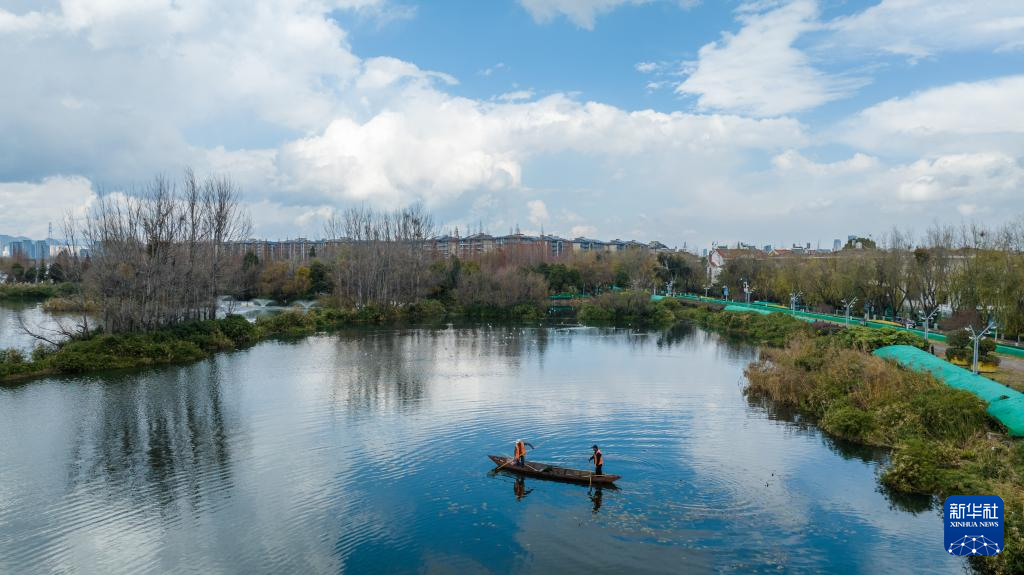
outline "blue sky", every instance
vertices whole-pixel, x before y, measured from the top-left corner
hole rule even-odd
[[[158,173],[174,174],[189,165],[201,172],[227,173],[241,185],[259,236],[317,236],[330,213],[360,202],[387,208],[422,201],[450,228],[555,232],[568,236],[626,237],[700,248],[714,242],[817,243],[855,233],[880,236],[895,224],[921,233],[930,223],[1001,222],[1022,216],[1024,204],[1024,5],[1018,1],[888,0],[864,1],[523,0],[413,2],[408,0],[41,1],[0,1],[0,61],[9,81],[0,101],[0,233],[42,235],[48,221],[86,213],[97,194],[130,189]]]

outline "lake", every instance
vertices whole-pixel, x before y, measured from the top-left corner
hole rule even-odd
[[[686,324],[665,332],[557,326],[361,330],[291,342],[269,342],[192,365],[88,377],[44,379],[0,390],[0,573],[263,573],[696,572],[962,572],[966,563],[943,552],[941,517],[929,500],[895,500],[880,491],[876,477],[885,453],[835,444],[808,423],[745,399],[743,369],[757,352]],[[488,454],[510,454],[516,437],[533,443],[530,459],[586,469],[592,443],[600,444],[606,457],[605,472],[622,475],[617,491],[493,474]]]

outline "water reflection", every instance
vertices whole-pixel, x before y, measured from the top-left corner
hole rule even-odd
[[[678,572],[682,564],[690,571],[872,572],[880,563],[893,570],[958,571],[962,563],[932,552],[937,519],[880,494],[876,476],[881,459],[824,438],[809,421],[750,401],[742,395],[742,370],[755,352],[688,325],[662,332],[560,326],[529,328],[496,325],[473,329],[464,326],[397,330],[366,329],[290,342],[268,342],[193,365],[90,378],[54,378],[0,391],[0,573],[70,571],[122,573],[209,572],[419,572],[424,570]],[[538,460],[585,469],[590,445],[601,444],[610,470],[622,475],[620,491],[530,479],[505,472],[490,475],[487,456],[521,436],[532,439]]]
[[[603,486],[597,486],[592,488],[591,489],[589,495],[592,502],[593,502],[592,513],[597,514],[601,507],[603,499]]]
[[[533,491],[533,489],[527,489],[526,484],[525,477],[520,475],[515,477],[514,484],[514,493],[517,501],[521,501],[523,499]]]
[[[62,313],[49,313],[44,310],[42,302],[29,300],[0,300],[0,349],[14,348],[27,353],[42,342],[26,332],[26,328],[30,331],[55,341],[64,340],[61,331],[74,331],[75,326],[82,321],[78,314]]]
[[[764,399],[747,395],[749,406],[764,412],[770,420],[785,426],[792,433],[819,440],[830,450],[844,459],[860,461],[876,469],[888,463],[890,453],[888,449],[860,444],[827,435],[817,428],[814,420],[791,407],[774,404]],[[895,493],[879,484],[878,491],[884,495],[891,508],[915,514],[929,512],[939,509],[937,500],[931,496],[914,494]]]

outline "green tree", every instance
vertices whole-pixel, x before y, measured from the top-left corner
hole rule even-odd
[[[332,288],[332,284],[327,267],[320,260],[313,260],[309,267],[310,292],[314,295],[319,295],[331,293]]]

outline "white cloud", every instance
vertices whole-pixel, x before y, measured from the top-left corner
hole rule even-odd
[[[1001,149],[1013,153],[1024,153],[1024,86],[1024,76],[1011,76],[970,83],[961,83],[930,89],[902,98],[891,99],[866,109],[841,125],[838,138],[856,146],[871,149],[917,152],[962,151],[980,148]]]
[[[1024,168],[1013,158],[997,153],[975,153],[945,156],[930,160],[922,160],[894,169],[892,175],[897,182],[896,191],[898,199],[905,202],[935,202],[951,200],[958,203],[967,201],[984,202],[994,207],[1000,205],[1007,200],[1017,200],[1016,196],[1024,183]]]
[[[815,68],[807,55],[792,45],[801,35],[819,29],[817,4],[812,0],[795,0],[784,5],[768,4],[772,9],[765,12],[756,9],[766,5],[744,5],[737,18],[744,24],[738,33],[724,33],[720,41],[709,43],[700,49],[698,59],[687,78],[676,87],[678,93],[698,96],[697,106],[705,110],[721,110],[758,116],[774,116],[807,110],[846,96],[862,84],[862,80],[831,77]]]
[[[484,76],[490,76],[497,72],[502,70],[507,69],[506,63],[500,62],[492,66],[479,71],[478,74]]]
[[[952,212],[967,209],[977,211],[982,204],[989,212],[1012,214],[1019,211],[1019,191],[1024,182],[1024,167],[1013,157],[997,152],[984,152],[944,155],[903,164],[887,165],[877,159],[859,153],[846,160],[828,163],[817,163],[792,150],[774,157],[774,170],[765,182],[773,188],[785,192],[785,199],[779,206],[783,212],[795,212],[801,207],[812,207],[816,202],[830,207],[863,225],[871,222],[867,213],[874,209],[877,213],[912,214],[916,220],[947,220]],[[904,225],[908,223],[898,218],[883,218]]]
[[[550,219],[550,218],[546,204],[541,200],[532,200],[527,203],[529,221],[535,226],[540,226]]]
[[[497,96],[497,99],[504,102],[513,102],[532,99],[534,95],[533,91],[529,90],[520,90],[516,91],[510,92]]]
[[[597,233],[597,228],[593,226],[587,225],[576,225],[571,228],[570,234],[571,238],[582,237],[594,237]]]
[[[812,1],[746,5],[738,13],[743,30],[706,47],[684,85],[698,93],[700,107],[769,116],[761,119],[725,113],[634,111],[558,93],[538,99],[529,90],[517,90],[485,101],[454,96],[446,91],[458,79],[393,57],[360,58],[348,48],[345,33],[328,13],[341,2],[264,0],[257,11],[241,0],[207,4],[148,0],[128,5],[66,2],[61,9],[19,14],[0,12],[0,65],[8,72],[0,96],[0,182],[0,225],[0,230],[39,234],[38,224],[89,202],[92,182],[109,188],[144,181],[159,172],[174,175],[183,165],[229,174],[242,186],[260,236],[317,235],[325,215],[353,200],[387,207],[422,199],[445,221],[500,230],[525,221],[588,236],[647,234],[671,243],[742,229],[752,240],[781,228],[828,234],[860,225],[879,230],[908,216],[947,218],[951,213],[1012,213],[1024,147],[1024,80],[1020,76],[935,88],[868,108],[834,131],[812,133],[797,119],[777,115],[812,107],[842,94],[845,85],[817,70],[792,42],[821,26]],[[672,65],[637,64],[656,86],[678,82]],[[854,146],[848,158],[820,163],[812,159],[837,141]],[[385,9],[381,2],[343,3],[357,10]],[[641,222],[637,205],[652,206]]]
[[[657,71],[660,67],[658,63],[652,62],[640,62],[635,64],[635,68],[638,72],[648,74]]]
[[[537,22],[542,23],[549,22],[559,15],[564,16],[581,28],[593,29],[597,16],[607,13],[625,4],[642,4],[651,0],[520,0],[520,4],[526,9]]]
[[[594,28],[595,22],[597,17],[608,13],[624,5],[641,5],[660,0],[519,0],[520,4],[525,8],[538,23],[547,23],[560,15],[565,17],[579,27],[590,30]],[[671,0],[682,9],[688,9],[700,4],[700,0]]]
[[[380,90],[392,87],[399,82],[411,80],[418,81],[426,81],[439,80],[448,85],[454,85],[459,82],[452,76],[442,73],[422,70],[414,64],[390,57],[378,57],[366,60],[363,64],[363,70],[355,85],[356,89],[362,91]]]
[[[668,114],[649,111],[630,112],[595,102],[580,103],[560,94],[532,102],[491,103],[450,96],[430,87],[410,86],[393,99],[393,105],[362,123],[350,117],[337,117],[323,133],[291,142],[281,148],[276,160],[279,180],[284,187],[328,201],[350,199],[383,202],[404,202],[422,199],[433,206],[468,192],[490,192],[519,189],[525,163],[551,153],[570,153],[630,163],[627,158],[638,157],[645,162],[671,155],[676,164],[682,163],[677,156],[683,154],[709,165],[752,149],[774,150],[807,142],[800,123],[787,119],[753,120],[733,116]]]
[[[783,172],[798,171],[806,174],[819,175],[826,175],[847,174],[867,171],[879,167],[879,159],[861,153],[857,153],[849,159],[828,163],[817,163],[807,158],[798,151],[794,150],[789,150],[774,157],[772,161],[773,166]]]
[[[833,40],[836,46],[861,50],[879,51],[919,58],[953,50],[971,50],[975,49],[1004,50],[1019,46],[1024,32],[1024,4],[1017,0],[987,0],[983,2],[966,2],[962,0],[884,0],[860,13],[834,21],[829,27],[837,33]]]
[[[341,90],[365,72],[359,59],[348,50],[344,32],[324,14],[330,8],[371,6],[370,2],[291,2],[268,0],[256,7],[242,0],[227,0],[213,4],[148,0],[144,2],[103,2],[67,1],[52,9],[17,15],[7,12],[0,17],[0,62],[5,71],[4,90],[0,91],[0,121],[8,138],[0,143],[0,178],[33,180],[55,172],[87,173],[103,181],[136,177],[197,161],[195,149],[187,143],[196,133],[207,139],[244,128],[280,134],[320,130],[336,114],[352,105]]]
[[[89,181],[82,177],[67,177],[55,176],[46,178],[40,182],[12,182],[0,183],[0,232],[10,235],[23,235],[36,239],[46,238],[47,225],[52,222],[55,227],[55,236],[60,229],[66,213],[70,212],[74,215],[82,215],[95,199],[95,194]]]

